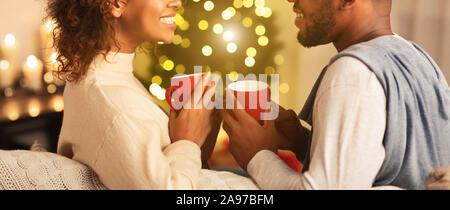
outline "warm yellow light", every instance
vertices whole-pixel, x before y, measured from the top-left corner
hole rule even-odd
[[[244,7],[249,8],[253,6],[253,0],[243,0],[243,3]]]
[[[160,100],[163,100],[165,97],[165,93],[167,91],[159,86],[160,85],[155,84],[151,84],[149,88],[150,92]]]
[[[152,83],[160,85],[162,84],[162,78],[160,76],[156,75],[157,76],[152,77]]]
[[[182,43],[182,36],[177,34],[174,36],[173,44],[174,43],[176,45],[178,45]]]
[[[8,70],[10,67],[10,63],[9,62],[5,60],[1,60],[0,63],[0,70]]]
[[[266,30],[266,28],[262,25],[258,25],[257,27],[256,25],[255,31],[257,35],[261,36],[265,34]]]
[[[64,110],[64,101],[62,96],[56,95],[52,98],[51,103],[51,104],[53,108],[56,112],[60,112]]]
[[[29,102],[28,107],[28,114],[32,117],[36,117],[40,114],[41,110],[41,106],[38,100],[37,99],[33,99]]]
[[[224,29],[222,25],[220,24],[215,24],[213,27],[213,32],[216,34],[220,34],[222,33]]]
[[[53,52],[50,57],[50,62],[53,64],[57,63],[58,53],[57,52]]]
[[[264,7],[265,5],[265,0],[255,0],[254,4],[255,4],[256,7]]]
[[[54,94],[55,93],[57,89],[56,85],[52,84],[49,84],[47,87],[47,92],[51,94]]]
[[[3,110],[4,113],[10,121],[14,121],[18,119],[20,116],[19,108],[19,104],[15,101],[9,101],[11,102],[6,102],[8,103],[4,105]]]
[[[183,21],[179,27],[181,29],[179,30],[186,31],[189,29],[190,25],[188,21]]]
[[[183,17],[183,16],[178,13],[175,15],[175,24],[179,26],[181,26],[185,21]]]
[[[290,88],[290,86],[288,84],[284,83],[282,83],[279,88],[280,92],[284,94],[289,92]]]
[[[198,24],[199,29],[202,30],[207,30],[209,26],[209,25],[208,21],[204,20],[200,20]]]
[[[281,55],[277,55],[274,57],[274,61],[276,65],[282,65],[284,62],[285,61],[283,56]]]
[[[185,11],[185,9],[182,5],[182,7],[180,7],[177,11],[178,14],[183,15]]]
[[[232,43],[228,43],[227,46],[227,51],[230,53],[235,53],[237,50],[237,45],[235,43],[231,42]]]
[[[245,65],[248,67],[252,67],[254,66],[256,62],[254,58],[252,57],[247,57],[245,60]]]
[[[234,0],[233,5],[234,7],[238,9],[243,7],[243,1],[241,0]]]
[[[275,68],[271,66],[267,66],[265,69],[265,73],[269,75],[276,73],[275,72]]]
[[[247,49],[246,53],[248,57],[255,57],[257,53],[257,50],[253,47],[251,47]]]
[[[47,22],[46,20],[45,27],[49,33],[53,32],[54,28],[55,30],[56,25],[55,21],[51,20],[48,20]]]
[[[238,73],[235,71],[233,71],[229,73],[228,76],[229,79],[234,82],[235,81],[237,81],[239,77]]]
[[[214,50],[210,47],[212,46],[206,45],[202,48],[202,52],[204,56],[211,56],[213,51]]]
[[[201,0],[193,0],[193,2],[199,2]]]
[[[27,57],[27,61],[26,62],[28,67],[32,68],[34,68],[32,69],[37,68],[38,64],[38,59],[35,57],[37,56],[31,55]]]
[[[4,42],[7,47],[10,47],[15,45],[16,41],[16,40],[15,36],[11,34],[7,34],[5,37]]]
[[[232,18],[236,13],[236,10],[232,7],[228,7],[227,9],[222,12],[222,17],[224,20],[228,20]]]
[[[207,11],[212,11],[214,8],[214,3],[211,1],[206,1],[204,4],[204,9]]]
[[[269,40],[266,36],[262,36],[258,38],[258,44],[261,46],[267,46],[269,44]]]
[[[186,69],[184,65],[182,64],[178,64],[175,68],[175,70],[177,74],[181,74],[185,73]]]
[[[223,39],[228,42],[233,40],[234,38],[234,33],[231,31],[225,31],[223,35]]]
[[[47,72],[43,75],[45,76],[43,77],[45,82],[48,83],[52,83],[54,80],[52,73],[53,72]]]
[[[186,38],[183,38],[181,44],[182,47],[185,48],[189,48],[191,44],[191,43],[190,39]]]
[[[253,22],[253,20],[249,17],[244,18],[242,21],[242,25],[243,23],[244,27],[248,28],[252,26]]]
[[[163,63],[163,67],[166,71],[170,71],[173,70],[173,69],[175,65],[173,61],[171,60],[167,60]]]
[[[268,7],[266,7],[263,15],[265,18],[268,18],[272,16],[272,9]]]
[[[164,63],[164,62],[168,60],[168,57],[164,55],[162,57],[161,55],[158,59],[159,64],[162,66]]]

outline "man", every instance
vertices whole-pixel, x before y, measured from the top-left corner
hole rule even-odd
[[[394,186],[405,189],[424,189],[427,176],[433,169],[450,164],[450,89],[440,69],[430,57],[417,45],[393,34],[390,25],[391,0],[287,0],[294,3],[294,11],[297,15],[295,23],[299,29],[298,40],[304,47],[312,47],[332,42],[339,53],[330,62],[320,75],[299,117],[312,126],[311,132],[302,126],[292,110],[286,111],[280,107],[280,117],[275,121],[265,121],[262,127],[242,110],[227,110],[223,112],[224,127],[230,137],[230,151],[242,168],[246,169],[262,189],[367,189],[378,186]],[[277,149],[291,149],[304,164],[303,174],[295,172],[285,165],[276,154]]]

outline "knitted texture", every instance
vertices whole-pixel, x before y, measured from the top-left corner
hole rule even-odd
[[[0,150],[0,190],[103,190],[107,189],[100,181],[97,175],[88,167],[80,163],[62,156],[53,153],[45,152],[18,150],[10,151]]]

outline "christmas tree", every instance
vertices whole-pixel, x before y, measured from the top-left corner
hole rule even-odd
[[[155,50],[145,51],[138,51],[135,65],[136,75],[146,87],[148,87],[153,96],[161,101],[161,105],[165,105],[163,101],[165,91],[170,85],[170,78],[177,74],[190,74],[194,72],[194,66],[202,66],[204,72],[209,71],[221,76],[225,82],[227,73],[231,81],[237,80],[238,73],[245,75],[250,73],[257,74],[276,74],[276,52],[282,45],[272,38],[277,31],[273,22],[274,16],[271,9],[266,4],[266,0],[185,0],[182,8],[178,10],[175,19],[177,27],[173,44],[156,44]]]
[[[178,10],[175,19],[177,27],[173,43],[169,44],[158,43],[154,44],[147,43],[136,52],[135,67],[135,74],[164,108],[169,109],[168,105],[165,101],[165,90],[170,87],[170,78],[178,74],[194,74],[194,66],[203,66],[203,72],[209,71],[222,77],[224,84],[227,78],[231,81],[239,80],[238,74],[246,75],[251,74],[265,74],[269,75],[277,73],[277,66],[282,63],[284,58],[276,53],[283,46],[273,38],[277,31],[274,21],[275,16],[272,12],[271,8],[266,5],[266,0],[186,0],[183,7]],[[228,137],[223,130],[219,134],[218,141],[213,155],[214,165],[238,166],[228,151]],[[279,151],[278,155],[293,169],[297,171],[301,171],[301,165],[291,152]]]

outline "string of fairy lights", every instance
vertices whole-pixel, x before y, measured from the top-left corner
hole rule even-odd
[[[169,44],[158,43],[163,54],[154,58],[156,65],[152,68],[153,76],[148,90],[159,100],[164,100],[166,88],[170,86],[169,78],[176,74],[184,74],[193,68],[192,60],[196,60],[197,64],[203,65],[203,71],[209,71],[220,76],[225,72],[228,76],[229,80],[234,81],[238,80],[239,73],[264,73],[268,75],[276,73],[277,67],[284,63],[284,57],[276,52],[278,45],[270,38],[274,32],[271,25],[272,9],[267,5],[266,0],[232,0],[228,1],[218,0],[191,0],[184,2],[186,6],[179,9],[175,17],[177,28],[173,43]],[[280,87],[280,92],[285,93],[289,91],[289,85],[283,83]],[[187,53],[190,57],[184,61],[179,57],[186,57]],[[187,15],[188,9],[195,10]]]

